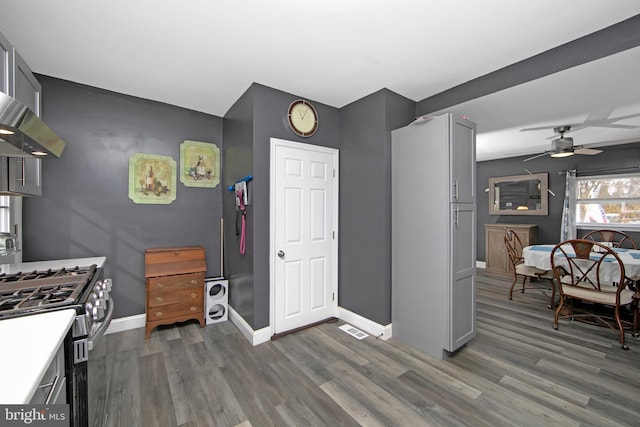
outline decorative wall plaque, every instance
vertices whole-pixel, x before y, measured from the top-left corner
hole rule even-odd
[[[220,150],[215,144],[211,143],[185,140],[180,146],[180,163],[181,169],[180,176],[180,180],[185,186],[194,187],[205,187],[214,188],[219,184],[220,180],[219,172],[220,166]]]
[[[143,204],[170,204],[176,199],[176,163],[174,159],[168,156],[138,153],[130,157],[129,162],[129,198],[136,203]]]

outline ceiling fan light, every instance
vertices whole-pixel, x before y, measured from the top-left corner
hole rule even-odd
[[[561,150],[563,151],[552,152],[550,155],[550,157],[555,158],[560,158],[567,157],[571,156],[575,154],[573,150]]]

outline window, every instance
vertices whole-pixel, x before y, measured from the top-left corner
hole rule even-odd
[[[12,232],[11,219],[11,200],[10,196],[0,196],[0,232]]]
[[[617,175],[576,177],[576,224],[578,228],[603,228],[603,224],[606,224],[606,228],[622,230],[640,230],[640,174],[621,174]]]

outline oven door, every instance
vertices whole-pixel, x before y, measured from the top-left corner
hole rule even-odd
[[[103,427],[106,422],[106,415],[105,406],[107,390],[106,355],[106,340],[104,335],[112,319],[114,306],[113,300],[106,300],[106,310],[105,315],[101,321],[92,325],[88,335],[83,338],[74,339],[73,389],[73,401],[72,406],[73,418],[73,427],[80,426],[90,426]]]
[[[106,368],[106,339],[104,335],[112,320],[114,304],[112,299],[107,301],[107,308],[105,316],[98,326],[91,334],[88,339],[88,359],[87,363],[88,397],[88,425],[92,426],[101,427],[105,425],[106,421],[106,413],[105,409],[106,405],[107,383],[108,380]]]

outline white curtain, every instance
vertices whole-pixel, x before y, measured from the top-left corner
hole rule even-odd
[[[575,192],[576,170],[571,170],[566,173],[565,193],[562,220],[560,242],[576,238],[576,229],[575,206],[576,195]]]

